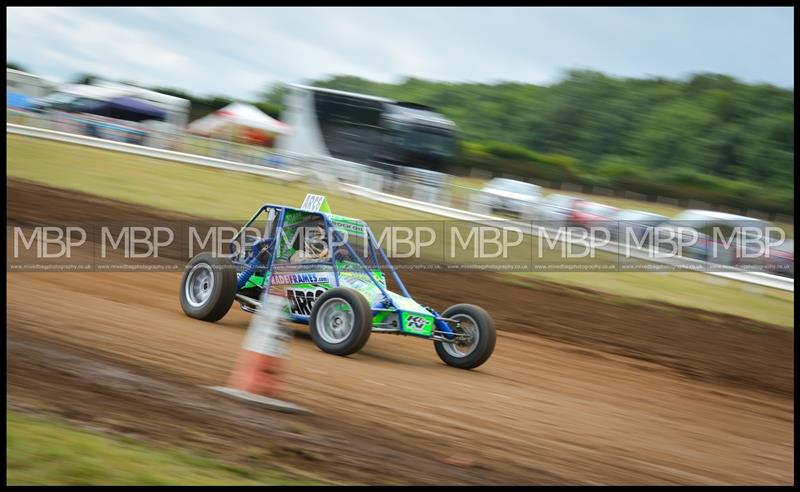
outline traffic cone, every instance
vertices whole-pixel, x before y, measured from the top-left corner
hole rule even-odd
[[[281,374],[285,367],[284,363],[289,351],[289,342],[292,337],[292,331],[281,324],[281,303],[278,296],[270,295],[265,289],[260,304],[252,318],[235,367],[225,387],[212,387],[211,389],[229,396],[275,410],[290,413],[309,413],[307,410],[292,403],[276,398],[279,394],[282,385]]]

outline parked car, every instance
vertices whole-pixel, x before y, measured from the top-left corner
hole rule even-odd
[[[761,238],[749,241],[745,248],[740,248],[739,253],[734,262],[735,266],[751,271],[759,271],[794,278],[794,239],[789,239],[772,237],[767,244],[767,239]]]
[[[742,236],[734,233],[745,234],[744,238],[752,240],[764,235],[770,223],[759,219],[722,212],[692,209],[681,212],[671,220],[670,224],[678,228],[689,229],[696,231],[698,238],[695,244],[683,249],[682,255],[722,265],[732,265],[736,263],[742,247]]]
[[[494,178],[488,182],[481,191],[482,208],[493,214],[507,214],[523,219],[529,219],[533,217],[537,203],[542,199],[542,188],[534,184],[506,178]]]
[[[778,245],[771,248],[770,254],[772,258],[771,260],[764,257],[760,257],[761,261],[767,260],[766,263],[771,267],[768,272],[794,278],[794,243],[793,239],[788,239],[783,241]]]
[[[537,225],[547,228],[558,228],[566,225],[572,213],[575,204],[579,199],[572,196],[560,194],[550,194],[538,203],[535,215]]]
[[[614,217],[615,222],[610,231],[611,240],[616,242],[625,241],[630,241],[633,245],[648,241],[647,237],[648,233],[652,237],[656,228],[668,220],[666,216],[659,214],[638,210],[627,210],[619,210]]]
[[[568,220],[568,225],[574,227],[580,227],[588,229],[592,227],[605,227],[610,229],[614,227],[614,221],[619,209],[612,206],[584,200],[578,200],[573,203],[573,208]]]

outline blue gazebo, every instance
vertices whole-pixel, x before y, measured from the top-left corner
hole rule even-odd
[[[14,92],[7,92],[7,108],[19,110],[32,110],[34,107],[33,99],[25,94]]]
[[[141,122],[139,121],[152,120],[165,121],[167,114],[165,111],[155,106],[134,98],[128,97],[118,97],[107,101],[103,101],[84,109],[84,113],[94,114],[123,120]]]

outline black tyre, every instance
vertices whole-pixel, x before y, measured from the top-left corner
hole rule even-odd
[[[447,364],[454,367],[465,369],[472,369],[481,365],[487,361],[493,352],[496,341],[496,332],[494,322],[489,314],[483,309],[477,306],[469,304],[458,304],[449,308],[442,313],[443,317],[459,320],[461,326],[457,330],[452,322],[450,325],[456,333],[466,333],[471,335],[469,343],[450,343],[435,341],[434,345],[438,356]]]
[[[186,315],[193,318],[211,322],[215,322],[226,315],[233,303],[237,289],[237,276],[234,266],[228,258],[214,257],[211,253],[200,253],[193,258],[186,267],[182,279],[180,289],[180,298],[181,306]]]
[[[324,352],[336,355],[349,355],[359,351],[366,343],[372,331],[372,310],[366,298],[354,289],[339,287],[330,289],[315,300],[312,310],[309,324],[311,337],[315,344]]]

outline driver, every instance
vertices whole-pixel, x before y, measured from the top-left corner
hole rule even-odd
[[[324,261],[329,258],[330,252],[328,246],[327,235],[324,227],[320,222],[300,229],[299,240],[303,246],[297,249],[290,257],[290,263],[302,263]]]

